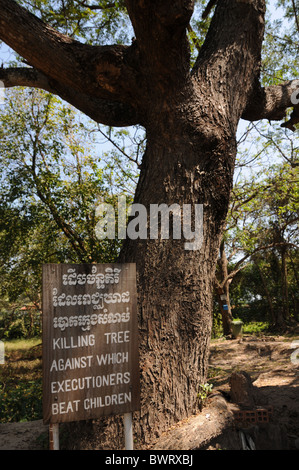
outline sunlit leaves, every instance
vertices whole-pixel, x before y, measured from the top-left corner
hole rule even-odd
[[[126,43],[131,42],[132,31],[123,0],[113,1],[101,0],[19,0],[19,3],[44,21],[63,33],[75,38],[91,44]]]
[[[262,77],[264,85],[273,85],[278,84],[290,79],[296,79],[299,75],[298,65],[299,35],[299,27],[298,20],[299,8],[294,10],[295,3],[291,0],[278,0],[273,6],[273,2],[268,2],[266,30],[263,51]],[[275,6],[281,9],[281,16],[272,19],[275,10]]]
[[[121,241],[117,240],[101,241],[96,238],[94,229],[96,225],[95,209],[98,203],[104,201],[115,204],[118,192],[123,192],[125,187],[133,184],[127,171],[118,151],[114,150],[118,165],[113,166],[113,159],[109,156],[111,149],[107,148],[103,149],[96,141],[97,127],[69,106],[47,93],[37,90],[16,89],[7,93],[6,106],[0,110],[0,136],[2,144],[0,158],[0,258],[1,264],[0,273],[2,280],[1,287],[2,293],[9,293],[11,299],[16,299],[20,295],[38,296],[40,289],[40,273],[43,262],[111,262],[118,256]],[[113,182],[108,176],[114,171]],[[104,155],[109,164],[101,157]]]
[[[237,183],[234,188],[230,213],[227,226],[226,241],[228,251],[233,252],[240,258],[240,254],[253,253],[261,247],[278,247],[282,244],[293,246],[298,244],[299,198],[298,184],[299,180],[299,169],[286,163],[273,165],[267,169],[261,170],[254,179],[244,178]]]

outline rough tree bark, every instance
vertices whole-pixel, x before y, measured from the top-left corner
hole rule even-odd
[[[150,204],[202,204],[204,208],[203,241],[201,248],[195,251],[185,251],[184,240],[126,240],[120,259],[125,262],[137,262],[138,278],[140,345],[142,384],[142,410],[138,425],[139,443],[145,443],[154,433],[159,434],[170,424],[196,412],[199,385],[205,381],[212,316],[212,297],[215,268],[231,190],[236,152],[236,129],[241,116],[254,121],[263,118],[282,119],[290,103],[295,84],[291,82],[269,89],[263,89],[259,82],[261,51],[264,29],[265,0],[223,0],[217,4],[208,34],[194,66],[190,67],[188,43],[186,33],[194,7],[194,0],[125,0],[136,38],[131,46],[92,46],[81,44],[59,33],[26,11],[12,0],[0,0],[0,38],[27,60],[31,68],[0,70],[0,79],[8,86],[21,85],[41,87],[59,95],[98,122],[114,126],[142,124],[147,130],[147,147],[143,160],[135,201],[149,209]]]
[[[287,246],[283,246],[280,251],[281,255],[281,273],[282,295],[282,306],[283,316],[286,323],[289,319],[289,305],[288,284],[287,259]]]

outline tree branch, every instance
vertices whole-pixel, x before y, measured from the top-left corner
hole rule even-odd
[[[175,28],[180,27],[186,29],[193,13],[195,1],[193,0],[124,0],[130,17],[135,30],[137,40],[141,37],[145,38],[149,33],[148,28],[155,26],[161,28],[166,33],[166,28]]]
[[[0,0],[0,38],[9,46],[26,59],[28,63],[47,77],[72,88],[82,93],[86,93],[102,99],[123,102],[132,102],[133,89],[135,94],[138,87],[136,77],[136,64],[134,60],[135,48],[128,46],[115,45],[109,46],[92,46],[78,42],[60,33],[45,23],[12,0]],[[134,66],[129,65],[133,60]]]
[[[201,82],[203,73],[203,78],[215,70],[215,64],[218,65],[219,73],[218,86],[215,91],[220,95],[218,101],[222,106],[227,106],[229,119],[237,107],[242,112],[238,117],[251,121],[263,119],[276,120],[281,120],[285,117],[287,108],[294,107],[292,118],[281,126],[295,131],[294,125],[299,122],[299,81],[295,80],[286,82],[280,85],[263,88],[260,83],[261,44],[263,39],[265,3],[263,0],[222,0],[217,2],[215,12],[204,44],[200,52],[194,68],[194,73],[198,74]],[[292,96],[297,87],[298,91],[296,102],[292,101]],[[213,6],[216,2],[210,1],[208,5]],[[216,82],[214,73],[212,84]],[[240,88],[239,83],[244,83]],[[222,24],[226,26],[224,31]],[[228,82],[229,86],[225,86]]]
[[[96,122],[110,126],[121,127],[134,125],[142,122],[141,118],[133,107],[128,104],[115,101],[110,101],[95,97],[85,93],[81,93],[52,79],[50,79],[42,73],[33,68],[25,67],[13,67],[9,68],[0,68],[0,79],[6,88],[17,86],[24,86],[43,89],[53,94],[57,95],[84,113]]]
[[[248,264],[244,265],[243,264],[247,259],[251,257],[257,253],[261,251],[267,250],[272,248],[285,246],[286,247],[294,247],[298,248],[298,246],[292,243],[286,242],[276,242],[268,245],[262,246],[255,249],[252,252],[248,253],[236,263],[235,267],[221,283],[221,287],[223,287],[228,280],[233,279],[238,272],[245,268]]]
[[[297,78],[296,80],[288,81],[280,85],[265,87],[267,88],[262,88],[259,83],[257,83],[250,98],[242,116],[244,120],[254,121],[262,119],[275,120],[282,120],[285,116],[288,108],[293,107],[294,109],[291,118],[288,122],[282,124],[282,126],[294,131],[295,129],[294,124],[299,123],[299,105],[298,101],[299,95],[299,80]],[[297,89],[298,93],[296,94]]]
[[[208,4],[207,13],[216,2],[216,9],[207,35],[193,70],[193,74],[199,83],[205,82],[210,76],[211,89],[210,93],[219,104],[219,109],[227,109],[228,122],[232,122],[232,116],[236,116],[237,122],[241,116],[244,120],[254,121],[263,119],[274,120],[281,120],[285,117],[288,108],[293,107],[293,112],[289,121],[281,125],[293,131],[295,124],[299,123],[299,80],[288,81],[280,85],[263,88],[260,83],[261,45],[263,40],[264,24],[265,0],[227,0],[215,1],[211,0]],[[295,102],[292,96],[297,87],[298,91]]]
[[[0,68],[0,79],[3,84],[7,88],[18,86],[25,86],[37,88],[41,88],[49,92],[53,92],[48,79],[44,74],[33,68],[27,67],[10,67],[8,68]]]
[[[219,114],[220,118],[226,117],[229,128],[236,128],[246,106],[248,97],[251,93],[255,82],[260,77],[261,52],[264,30],[265,0],[222,0],[215,2],[210,2],[210,5],[216,3],[215,11],[205,40],[192,71],[192,75],[198,84],[204,83],[208,86],[205,95],[212,97],[213,103],[218,102]]]
[[[207,18],[211,11],[214,6],[216,5],[217,1],[218,0],[210,0],[208,4],[202,14],[202,18],[205,19]]]
[[[297,12],[297,8],[295,2],[295,0],[292,0],[292,4],[294,12],[296,27],[297,27],[297,31],[299,34],[299,20]]]
[[[80,1],[78,0],[78,3],[82,6],[87,8],[91,10],[103,10],[110,9],[115,7],[115,2],[111,2],[104,6],[100,5],[90,5],[84,1]]]
[[[179,81],[183,76],[183,81],[189,72],[189,45],[186,32],[194,9],[194,0],[124,0],[134,29],[139,52],[142,58],[143,69],[146,75],[151,74],[151,82],[153,85],[162,79],[171,86],[173,80]]]

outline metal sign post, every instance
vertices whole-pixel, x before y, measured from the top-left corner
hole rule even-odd
[[[49,449],[52,450],[59,450],[59,423],[49,424]]]
[[[133,439],[133,424],[132,413],[125,413],[124,416],[124,423],[125,445],[125,450],[134,450]],[[59,450],[59,423],[49,424],[49,450]]]
[[[128,413],[124,414],[124,424],[125,442],[125,450],[133,450],[133,424],[132,413]]]

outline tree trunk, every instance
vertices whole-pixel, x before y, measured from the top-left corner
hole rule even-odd
[[[217,291],[218,303],[222,318],[223,335],[228,336],[232,334],[231,321],[232,323],[232,317],[230,301],[229,289],[229,285],[230,284],[226,283],[223,288],[217,288]]]
[[[217,288],[218,303],[222,317],[223,334],[228,337],[232,332],[231,326],[232,318],[231,306],[230,302],[229,287],[231,280],[232,279],[228,279],[228,262],[225,251],[224,240],[221,241],[220,248],[220,257],[218,260],[218,264],[220,272],[220,284]]]
[[[288,289],[287,268],[287,250],[284,246],[281,250],[281,273],[282,295],[282,308],[284,320],[287,321],[289,318],[289,300]]]
[[[187,250],[186,245],[190,240],[183,238],[173,240],[170,226],[170,239],[162,239],[160,228],[158,239],[151,239],[149,230],[146,239],[125,239],[119,262],[133,262],[137,264],[137,279],[141,382],[141,412],[134,421],[134,434],[138,437],[135,447],[144,448],[153,438],[157,437],[171,425],[199,411],[198,393],[201,385],[206,381],[212,323],[212,309],[215,269],[231,191],[236,143],[233,135],[230,140],[215,141],[213,146],[203,132],[207,124],[199,123],[193,131],[186,133],[186,111],[179,113],[176,108],[166,116],[155,114],[148,134],[147,147],[144,157],[134,203],[143,205],[150,215],[150,206],[156,204],[177,205],[191,204],[193,217],[196,205],[203,204],[203,231],[202,244],[198,250]],[[113,417],[105,425],[115,446],[122,445],[122,423]]]
[[[137,39],[141,45],[140,52],[146,86],[142,104],[147,135],[147,146],[142,165],[134,202],[146,208],[148,217],[152,205],[165,204],[168,208],[176,203],[182,211],[185,204],[192,206],[193,220],[197,204],[203,204],[203,238],[199,249],[187,250],[186,244],[189,240],[176,238],[171,232],[169,239],[150,239],[148,230],[144,239],[126,239],[119,261],[137,263],[137,282],[140,343],[141,393],[141,413],[135,421],[135,433],[139,447],[144,446],[174,423],[195,413],[199,408],[197,396],[200,385],[206,381],[212,321],[212,304],[215,270],[232,187],[236,149],[236,132],[238,123],[253,85],[253,77],[259,74],[260,47],[256,47],[263,34],[263,1],[254,1],[254,9],[250,2],[235,2],[230,14],[224,4],[214,18],[214,34],[210,33],[190,74],[184,40],[180,45],[180,50],[176,49],[176,42],[186,31],[177,34],[172,45],[170,21],[164,2],[156,2],[156,15],[153,21],[163,14],[162,29],[159,39],[159,48],[155,49],[151,31],[143,29],[148,2],[128,2],[130,17],[139,16],[140,23],[133,23]],[[259,18],[249,35],[238,35],[244,25],[244,14],[248,20]],[[233,35],[219,26],[222,16],[235,31]],[[118,431],[117,426],[112,438],[115,444]],[[180,25],[183,20],[176,18]],[[110,420],[109,436],[112,429]]]
[[[198,408],[197,394],[200,386],[206,379],[212,320],[213,281],[224,221],[226,216],[234,166],[224,163],[233,160],[236,146],[233,136],[229,145],[227,141],[211,145],[202,132],[203,126],[199,125],[196,132],[186,134],[186,114],[182,113],[173,120],[173,115],[170,111],[171,123],[166,117],[153,120],[153,127],[148,133],[148,143],[134,203],[144,204],[150,214],[150,204],[180,204],[190,204],[194,215],[196,204],[203,204],[203,243],[199,250],[189,251],[185,249],[186,240],[157,239],[137,240],[127,239],[121,255],[121,260],[137,263],[139,303],[140,357],[142,376],[142,407],[140,428],[146,440],[153,432],[159,433],[169,425],[195,412]],[[211,170],[218,176],[212,179]]]
[[[267,282],[264,274],[261,267],[259,265],[257,260],[256,259],[255,264],[258,270],[262,283],[263,287],[267,300],[270,312],[271,321],[274,326],[275,323],[275,317],[274,308],[271,295],[267,285]]]

